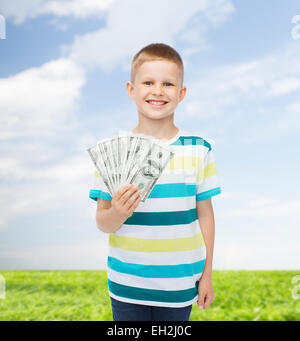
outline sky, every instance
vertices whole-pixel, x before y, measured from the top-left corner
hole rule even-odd
[[[154,0],[150,1],[130,0],[74,0],[66,1],[26,0],[0,0],[0,18],[5,25],[5,38],[0,41],[0,270],[40,270],[105,269],[109,237],[95,226],[96,202],[89,198],[89,192],[92,187],[94,168],[86,149],[102,138],[109,137],[123,130],[132,130],[137,124],[137,112],[135,104],[127,95],[125,83],[130,79],[131,59],[141,48],[151,43],[166,43],[176,49],[183,59],[187,94],[175,111],[174,122],[176,126],[207,139],[213,147],[222,193],[212,198],[215,218],[215,239],[213,265],[214,270],[300,269],[300,205],[299,190],[300,152],[300,4],[298,0],[249,1],[227,0]]]

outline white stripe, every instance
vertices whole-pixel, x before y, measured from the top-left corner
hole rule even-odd
[[[116,248],[109,245],[108,252],[108,256],[110,256],[119,259],[120,261],[137,264],[150,265],[174,265],[192,263],[202,260],[206,258],[206,248],[203,244],[203,246],[197,249],[187,251],[167,252],[144,252],[132,251]]]
[[[190,237],[194,236],[201,231],[200,228],[199,221],[198,219],[190,224],[170,225],[159,225],[155,226],[143,225],[122,225],[114,234],[118,236],[122,236],[139,238],[152,239],[156,239],[183,238]]]
[[[206,155],[203,163],[203,167],[205,167],[209,164],[213,162],[215,162],[215,160],[214,153],[211,151],[213,150],[209,151],[208,151],[207,155]]]
[[[196,184],[197,194],[213,189],[217,187],[220,187],[217,175],[214,175],[207,178],[201,182],[200,182]]]
[[[192,304],[198,300],[198,295],[193,299],[189,301],[172,303],[166,302],[150,301],[138,300],[121,297],[114,294],[109,291],[109,296],[113,297],[113,298],[122,302],[145,305],[157,306],[168,307],[184,307]]]
[[[145,202],[141,201],[135,210],[135,212],[169,212],[189,210],[195,208],[196,208],[196,194],[192,196],[182,197],[157,198],[149,198],[149,196]]]
[[[175,149],[175,153],[174,157],[191,156],[204,158],[204,157],[208,150],[208,148],[204,146],[200,145],[183,145],[185,146],[179,145],[175,145],[171,146]]]
[[[192,288],[195,286],[195,282],[201,278],[202,273],[191,276],[184,277],[178,278],[148,278],[121,273],[108,268],[107,271],[107,275],[108,279],[116,283],[128,286],[140,288],[160,290],[183,290]]]
[[[198,173],[196,169],[173,169],[168,171],[164,170],[160,176],[155,184],[167,184],[182,183],[186,182],[189,184],[193,182],[189,180],[192,176],[196,176]]]

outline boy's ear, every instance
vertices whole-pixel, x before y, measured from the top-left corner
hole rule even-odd
[[[133,83],[132,85],[131,81],[127,81],[126,84],[126,89],[128,94],[130,98],[133,98],[133,94],[134,88]]]
[[[186,94],[187,89],[186,86],[183,86],[180,91],[179,103],[180,102],[184,99],[184,98]]]

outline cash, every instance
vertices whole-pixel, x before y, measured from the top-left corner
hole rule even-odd
[[[138,186],[141,196],[141,201],[145,202],[153,188],[166,166],[175,154],[174,148],[167,144],[151,136],[143,134],[137,134],[124,132],[110,138],[103,139],[87,149],[92,161],[113,199],[115,194],[120,188],[126,184],[133,184]]]

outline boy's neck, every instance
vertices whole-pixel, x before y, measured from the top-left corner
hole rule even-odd
[[[178,134],[179,130],[175,125],[168,127],[165,128],[161,127],[159,129],[151,127],[140,127],[139,125],[130,132],[135,133],[141,133],[147,135],[152,136],[160,140],[165,141],[171,140],[173,138]]]

